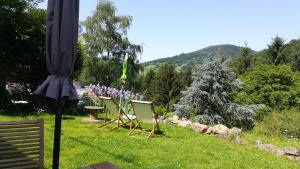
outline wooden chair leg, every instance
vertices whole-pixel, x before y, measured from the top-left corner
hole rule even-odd
[[[100,128],[101,128],[117,120],[118,119],[114,119],[100,126],[97,127]]]
[[[153,123],[152,130],[148,136],[147,139],[149,139],[154,133],[155,127],[155,123]]]
[[[131,135],[135,129],[139,126],[140,126],[140,122],[139,122],[133,127],[135,128],[131,129],[128,135]]]

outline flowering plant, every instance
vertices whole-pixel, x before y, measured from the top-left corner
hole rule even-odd
[[[97,85],[92,85],[92,83],[89,87],[89,89],[97,95],[100,96],[106,96],[111,97],[115,99],[128,100],[143,100],[144,96],[138,93],[134,93],[128,90],[119,90],[115,88],[111,87]]]
[[[89,87],[89,90],[95,93],[96,95],[101,96],[107,96],[112,98],[116,101],[119,102],[119,106],[127,113],[133,112],[132,111],[130,104],[130,100],[143,100],[144,96],[138,93],[134,93],[128,90],[119,90],[115,88],[111,87],[103,86],[98,85],[100,84],[94,85],[91,84]]]

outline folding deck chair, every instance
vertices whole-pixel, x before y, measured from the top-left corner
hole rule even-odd
[[[140,125],[142,123],[152,123],[152,129],[150,132],[150,133],[147,138],[149,139],[154,133],[156,127],[158,131],[160,131],[159,126],[157,120],[157,115],[154,110],[154,108],[152,102],[143,101],[131,100],[131,104],[133,109],[134,114],[136,117],[136,119],[135,119],[137,123],[135,124],[132,123],[131,122],[129,135],[130,135],[134,132],[136,128],[141,128]]]
[[[98,127],[99,128],[103,127],[111,123],[116,122],[117,122],[117,126],[113,127],[111,130],[118,128],[121,126],[128,124],[135,118],[134,116],[124,113],[124,112],[119,106],[112,98],[108,97],[106,97],[100,96],[99,99],[105,104],[108,111],[113,114],[116,115],[116,118],[113,119]]]

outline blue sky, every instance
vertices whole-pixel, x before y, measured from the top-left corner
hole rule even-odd
[[[210,45],[225,44],[232,44],[242,46],[246,40],[248,46],[255,50],[260,50],[265,48],[276,35],[283,37],[287,41],[293,39],[300,38],[300,0],[208,0],[113,0],[118,10],[117,14],[124,15],[129,15],[133,16],[133,22],[128,33],[129,40],[134,43],[143,45],[144,51],[140,58],[142,62],[194,51]],[[91,15],[96,7],[98,0],[81,0],[80,5],[80,21],[84,21],[86,17]],[[46,8],[48,2],[43,2],[38,6]]]

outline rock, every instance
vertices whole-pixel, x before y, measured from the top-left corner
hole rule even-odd
[[[230,139],[232,139],[235,144],[240,144],[241,141],[240,136],[242,130],[238,128],[234,127],[228,130],[228,135]]]
[[[177,124],[179,121],[179,116],[175,115],[174,115],[172,119],[172,122]]]
[[[278,151],[277,147],[271,144],[257,144],[257,147],[262,150],[276,154],[277,149]]]
[[[197,123],[193,123],[192,125],[191,123],[191,127],[190,125],[191,129],[193,129],[195,131],[199,133],[203,133],[205,131],[207,131],[205,130],[209,127],[208,126],[203,124]]]
[[[168,124],[172,121],[168,118],[165,119],[161,121],[163,124]]]
[[[281,156],[285,155],[285,153],[283,149],[277,148],[279,149],[275,150],[275,154],[279,156]]]
[[[298,157],[295,157],[295,161],[300,162],[300,156],[296,156]]]
[[[238,128],[234,127],[230,129],[229,130],[229,135],[240,135],[242,130]]]
[[[298,149],[293,147],[284,147],[283,149],[285,153],[286,154],[296,156],[300,156],[300,153]]]
[[[228,136],[228,132],[222,132],[224,133],[219,133],[217,134],[220,139],[226,139]]]
[[[289,155],[286,157],[290,160],[295,161],[296,160],[295,156],[291,155]]]
[[[223,133],[226,132],[228,133],[229,129],[225,126],[221,124],[216,124],[218,125],[213,126],[212,131],[212,133],[217,134]]]
[[[205,133],[207,134],[211,134],[212,132],[212,127],[208,127]]]
[[[236,144],[240,144],[241,142],[241,140],[240,135],[238,135],[233,138],[233,143]]]
[[[188,120],[184,121],[186,120],[179,120],[178,122],[178,126],[181,127],[188,127],[192,125],[192,122]]]

